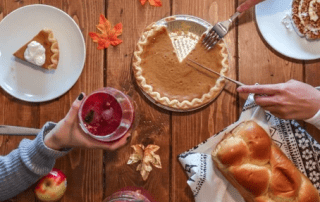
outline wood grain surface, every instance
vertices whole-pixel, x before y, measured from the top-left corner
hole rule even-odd
[[[235,85],[228,82],[225,88],[217,99],[216,99],[208,106],[195,112],[185,113],[172,113],[172,169],[172,201],[189,201],[192,197],[192,193],[186,182],[188,179],[183,168],[177,159],[177,156],[183,152],[197,145],[208,138],[212,135],[218,132],[235,121],[236,121],[236,114],[237,110],[235,89]],[[205,0],[201,1],[185,0],[173,0],[172,14],[185,14],[197,16],[213,24],[219,21],[224,20],[234,13],[235,9],[234,1],[223,1]],[[234,79],[236,74],[235,69],[235,44],[236,40],[235,29],[233,29],[227,36],[225,40],[229,49],[230,77]]]
[[[72,103],[82,91],[88,95],[95,90],[106,86],[116,88],[128,94],[135,103],[137,109],[136,126],[132,132],[131,138],[127,145],[116,151],[109,151],[86,149],[74,149],[67,155],[57,160],[55,167],[61,169],[68,177],[68,190],[60,202],[99,202],[118,190],[127,187],[141,187],[152,195],[157,202],[194,202],[192,192],[187,183],[188,178],[177,157],[181,153],[197,145],[237,120],[247,95],[237,95],[235,84],[227,82],[225,87],[217,99],[202,109],[187,113],[171,112],[160,108],[151,103],[142,93],[135,83],[131,70],[133,54],[139,37],[147,25],[170,15],[185,14],[197,16],[213,24],[226,19],[234,13],[237,6],[243,1],[233,0],[162,0],[162,7],[151,7],[148,2],[143,7],[138,0],[0,0],[0,21],[11,12],[20,7],[31,4],[47,4],[58,8],[68,13],[81,29],[86,45],[86,61],[82,74],[74,86],[66,93],[60,97],[48,102],[34,104],[18,100],[0,88],[0,124],[40,128],[48,121],[58,122],[64,117]],[[254,7],[243,14],[235,23],[229,33],[225,38],[229,53],[230,72],[228,76],[247,84],[259,84],[286,82],[291,79],[303,81],[313,86],[320,86],[320,77],[319,60],[313,61],[299,61],[284,57],[271,48],[262,37],[255,22]],[[162,170],[154,167],[147,181],[143,181],[136,169],[137,164],[127,165],[128,157],[134,151],[130,146],[136,144],[155,144],[161,146],[157,153],[161,156]],[[119,38],[123,40],[122,44],[116,47],[111,46],[105,50],[97,50],[97,44],[93,43],[88,33],[96,30],[100,14],[104,14],[113,25],[122,22],[123,26],[123,33]],[[15,149],[23,138],[35,138],[30,136],[21,137],[0,135],[0,154],[5,155]],[[7,201],[22,202],[38,201],[33,194],[34,184],[26,191]],[[320,141],[319,131],[312,126],[303,123],[309,133]]]

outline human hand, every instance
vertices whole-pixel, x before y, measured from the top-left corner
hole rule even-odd
[[[280,118],[287,119],[292,119],[303,120],[308,119],[312,117],[317,113],[320,108],[320,92],[316,89],[310,85],[294,80],[290,80],[289,82],[277,84],[241,86],[236,90],[240,93],[255,93],[255,102],[259,105],[264,109],[271,112],[274,115]]]
[[[243,12],[247,10],[257,4],[265,0],[246,0],[244,3],[240,4],[241,5],[237,7],[237,11],[239,12]]]
[[[110,150],[115,150],[120,147],[126,144],[127,140],[131,135],[129,131],[124,137],[119,140],[113,143],[101,142],[92,138],[88,135],[84,133],[79,124],[78,115],[78,111],[80,107],[82,101],[85,95],[83,92],[73,103],[69,111],[65,117],[60,121],[57,124],[44,138],[44,143],[50,148],[57,150],[64,148],[80,147],[81,148],[96,148]]]

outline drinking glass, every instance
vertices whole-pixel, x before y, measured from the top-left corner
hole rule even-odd
[[[109,87],[105,87],[107,88],[100,89],[92,93],[85,98],[80,107],[78,115],[80,121],[80,125],[84,132],[96,139],[103,142],[110,142],[115,141],[119,139],[125,135],[131,128],[133,124],[135,117],[135,108],[132,100],[129,96],[122,92],[116,89]]]

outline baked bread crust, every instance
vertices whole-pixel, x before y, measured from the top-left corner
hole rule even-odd
[[[298,35],[302,37],[305,37],[310,40],[320,39],[320,3],[316,0],[293,0],[292,5],[292,16],[293,26]]]
[[[213,151],[212,156],[214,163],[223,175],[239,192],[247,202],[320,202],[318,190],[312,184],[309,179],[302,174],[271,139],[267,133],[255,121],[247,121],[240,124],[222,139]]]
[[[42,30],[36,35],[36,36],[24,45],[12,55],[20,59],[28,62],[24,57],[24,53],[27,48],[28,44],[33,41],[36,41],[42,45],[45,49],[45,53],[46,57],[45,62],[41,67],[48,69],[56,69],[59,61],[59,49],[58,42],[54,37],[52,30],[46,28]]]
[[[143,55],[145,50],[144,50],[159,33],[165,31],[168,35],[166,28],[162,26],[157,26],[152,24],[146,28],[138,42],[136,51],[134,52],[134,56],[133,69],[135,78],[137,83],[143,91],[157,102],[168,107],[176,109],[193,109],[199,107],[208,103],[217,97],[224,87],[225,83],[225,79],[220,77],[218,79],[215,74],[216,80],[213,86],[210,86],[206,92],[200,95],[191,98],[183,95],[183,93],[179,95],[179,93],[175,95],[164,92],[159,92],[155,87],[152,80],[145,77],[146,70],[143,66],[144,60]],[[225,77],[229,70],[228,57],[228,51],[223,41],[216,46],[221,48],[221,66],[220,74],[225,75]],[[173,69],[172,72],[168,72],[168,74],[175,74]],[[172,86],[172,89],[177,89],[175,88],[179,86]],[[171,43],[173,53],[175,51]],[[166,85],[165,81],[160,85]],[[163,66],[170,66],[170,64],[167,64]],[[181,82],[191,82],[186,80]],[[193,54],[192,50],[189,55]],[[179,59],[175,56],[177,61]],[[187,66],[187,64],[186,67],[191,68]],[[182,86],[186,84],[184,83]]]

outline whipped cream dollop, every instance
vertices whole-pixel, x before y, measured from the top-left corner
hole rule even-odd
[[[45,48],[39,43],[35,41],[33,41],[29,43],[24,53],[24,58],[31,63],[36,64],[34,65],[42,66],[45,62]]]

